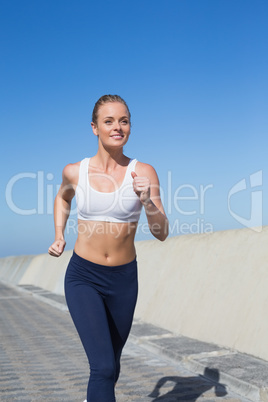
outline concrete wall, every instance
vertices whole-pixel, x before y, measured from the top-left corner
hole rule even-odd
[[[264,227],[261,233],[248,229],[223,231],[207,234],[179,236],[167,239],[164,243],[154,240],[136,243],[139,267],[139,296],[136,312],[136,317],[179,334],[231,348],[268,360],[268,349],[267,345],[268,325],[268,227]],[[58,259],[46,255],[11,257],[0,259],[0,280],[16,284],[30,284],[39,286],[59,294],[63,294],[63,279],[72,251],[67,251]]]
[[[21,256],[0,258],[0,281],[17,285],[22,285],[29,284],[41,287],[57,294],[64,295],[64,277],[67,266],[72,254],[71,250],[64,252],[60,258],[56,258],[52,257],[48,254],[43,254],[31,256]]]
[[[167,329],[186,336],[228,347],[268,360],[268,226],[260,234],[249,229],[216,232],[212,234],[192,235],[181,236],[168,239],[167,243],[157,243],[153,241],[137,244],[140,265],[139,276],[141,292],[136,312],[136,316]]]

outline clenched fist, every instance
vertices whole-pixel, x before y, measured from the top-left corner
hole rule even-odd
[[[137,176],[137,174],[133,171],[132,170],[131,175],[133,179],[133,189],[140,199],[140,200],[143,205],[147,205],[150,201],[150,188],[151,184],[149,178],[147,177]]]
[[[58,257],[63,253],[66,244],[65,240],[55,240],[52,245],[49,247],[48,252],[51,256]]]

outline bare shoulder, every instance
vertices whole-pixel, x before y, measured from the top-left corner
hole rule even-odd
[[[67,183],[77,184],[78,181],[80,164],[81,163],[79,160],[79,162],[67,164],[64,168],[62,174],[63,183],[64,182],[69,182]]]
[[[152,165],[138,161],[136,165],[135,171],[138,176],[145,176],[149,178],[150,178],[151,181],[155,181],[158,180],[157,172],[156,171]]]

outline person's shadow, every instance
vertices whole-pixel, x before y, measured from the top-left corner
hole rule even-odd
[[[152,402],[164,401],[168,402],[183,401],[188,401],[192,402],[196,401],[202,394],[211,389],[215,388],[215,396],[220,397],[227,395],[226,386],[219,382],[220,377],[219,370],[206,367],[204,371],[204,375],[200,375],[193,377],[189,377],[167,376],[160,379],[157,383],[154,389],[148,396],[154,398]],[[160,396],[160,389],[165,386],[167,382],[172,382],[176,384],[172,386],[174,387],[166,393]]]

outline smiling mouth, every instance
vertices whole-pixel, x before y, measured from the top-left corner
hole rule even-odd
[[[113,135],[110,137],[115,138],[123,138],[123,135],[119,134],[115,134],[117,135]]]

